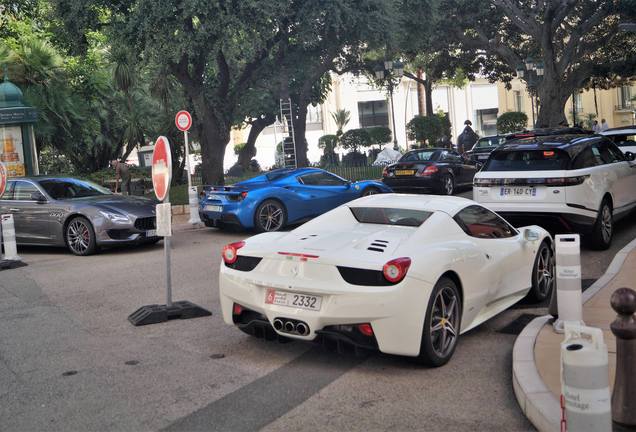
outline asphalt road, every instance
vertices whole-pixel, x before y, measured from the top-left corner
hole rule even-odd
[[[0,272],[0,431],[175,430],[225,431],[364,430],[524,431],[533,429],[519,409],[511,386],[511,353],[515,335],[500,332],[522,314],[544,314],[546,309],[524,304],[503,313],[462,337],[451,363],[442,368],[428,369],[415,365],[407,359],[378,354],[361,357],[351,357],[325,351],[308,343],[277,344],[254,339],[222,323],[218,300],[218,270],[221,246],[247,235],[206,229],[179,233],[173,239],[173,275],[175,300],[188,299],[214,312],[212,317],[134,328],[125,317],[143,304],[165,303],[162,267],[163,253],[162,245],[109,251],[97,256],[79,258],[53,248],[24,248],[19,251],[29,266]],[[605,252],[582,250],[583,276],[587,285],[602,274],[616,251],[636,236],[634,217],[618,225],[613,250]]]

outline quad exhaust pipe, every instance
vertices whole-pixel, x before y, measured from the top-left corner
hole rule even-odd
[[[310,329],[308,325],[304,322],[290,319],[280,318],[275,318],[273,321],[273,326],[275,330],[286,333],[295,334],[302,336],[306,336],[310,334]]]

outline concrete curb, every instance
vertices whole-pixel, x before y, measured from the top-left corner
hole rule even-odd
[[[538,335],[544,325],[548,324],[552,318],[549,314],[535,319],[528,324],[516,339],[513,349],[513,389],[518,402],[522,410],[531,423],[541,432],[560,431],[560,422],[561,414],[559,401],[549,390],[541,378],[536,366],[534,354],[534,349]],[[619,273],[625,260],[631,251],[636,249],[636,239],[634,239],[616,254],[605,273],[583,293],[582,303],[588,302]]]

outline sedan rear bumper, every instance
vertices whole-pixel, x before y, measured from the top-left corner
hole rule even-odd
[[[383,178],[383,183],[391,188],[394,192],[408,192],[423,193],[433,191],[441,187],[441,182],[438,175],[431,175],[433,176],[419,177],[407,177],[403,178],[395,177],[387,177]]]

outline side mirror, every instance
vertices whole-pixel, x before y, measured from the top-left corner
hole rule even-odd
[[[625,153],[625,156],[628,161],[634,161],[636,157],[636,155],[633,153],[628,151],[628,152]]]
[[[540,234],[536,231],[532,229],[528,228],[524,230],[524,240],[530,242],[534,242],[539,240],[540,238]]]
[[[42,193],[38,192],[34,192],[32,193],[31,194],[31,199],[32,201],[36,201],[39,204],[43,204],[48,202],[46,198]]]

